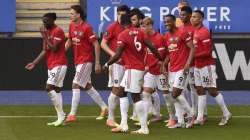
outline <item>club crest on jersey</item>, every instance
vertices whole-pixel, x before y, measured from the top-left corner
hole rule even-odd
[[[138,34],[138,31],[130,31],[129,34],[130,36],[134,36]]]
[[[110,34],[107,32],[108,31],[104,32],[104,36],[108,36]]]
[[[52,39],[54,37],[50,35],[48,36],[48,40]]]
[[[172,37],[168,40],[171,42],[178,42],[179,41],[179,37]]]

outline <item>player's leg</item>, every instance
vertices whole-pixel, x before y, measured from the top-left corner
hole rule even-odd
[[[228,109],[226,105],[222,94],[218,92],[216,82],[217,77],[215,67],[214,65],[211,65],[207,67],[206,68],[208,74],[207,76],[209,80],[208,81],[207,83],[206,81],[206,86],[210,95],[214,97],[217,103],[220,107],[223,113],[223,116],[219,124],[220,125],[222,126],[227,124],[229,120],[230,120],[232,115],[231,114]]]
[[[81,82],[82,76],[84,74],[80,73],[85,70],[86,65],[82,64],[80,64],[76,66],[76,70],[72,85],[72,95],[71,110],[67,117],[66,121],[64,122],[72,122],[76,121],[76,115],[79,103],[80,103],[80,92],[81,86],[79,86],[83,83]]]
[[[129,101],[128,97],[127,96],[127,92],[124,92],[125,88],[126,90],[129,83],[128,78],[130,77],[130,73],[129,71],[131,70],[126,70],[124,74],[120,85],[121,85],[120,90],[118,93],[120,94],[116,95],[120,98],[120,104],[121,120],[120,125],[115,128],[114,127],[111,131],[115,133],[120,132],[127,132],[128,130],[127,118],[128,118]]]
[[[65,66],[58,66],[49,71],[49,77],[47,82],[46,89],[48,92],[49,97],[50,95],[51,101],[52,101],[57,112],[58,120],[52,123],[48,123],[48,125],[52,125],[57,126],[62,125],[65,118],[65,114],[63,110],[63,104],[62,100],[61,87],[63,87],[63,83],[64,79],[67,69],[67,67]]]
[[[186,125],[186,128],[189,128],[193,126],[193,115],[191,109],[191,108],[185,97],[181,94],[183,89],[184,89],[187,81],[187,75],[183,73],[183,70],[181,70],[177,72],[176,71],[175,78],[173,86],[173,97],[175,100],[175,107],[178,119],[178,123],[177,125],[181,125],[177,127],[181,127],[183,123],[183,118],[182,120],[183,113],[182,109],[187,113],[188,121]],[[180,118],[182,119],[179,120],[179,118]]]
[[[96,120],[100,120],[104,119],[105,116],[108,115],[108,108],[106,104],[103,100],[101,96],[98,92],[92,85],[91,83],[88,83],[84,89],[88,95],[92,98],[95,103],[98,104],[98,105],[101,109],[100,115],[96,118]]]
[[[143,83],[143,81],[144,71],[136,70],[132,69],[131,71],[130,69],[130,75],[131,75],[128,81],[127,87],[125,87],[125,90],[131,93],[131,96],[135,106],[135,110],[137,114],[140,121],[141,127],[139,130],[133,131],[130,133],[135,134],[149,134],[149,131],[147,121],[148,114],[146,106],[146,102],[145,101],[141,99],[141,94],[140,94],[142,89]]]
[[[151,74],[148,71],[144,76],[143,90],[142,95],[142,99],[145,101],[147,110],[148,113],[152,112],[152,108],[153,104],[152,105],[152,100],[151,96],[154,91],[155,87],[156,87],[156,83],[155,80],[156,76]]]
[[[194,120],[194,124],[198,124],[203,125],[205,122],[203,117],[204,115],[204,111],[206,107],[207,99],[205,90],[202,85],[202,79],[203,81],[202,76],[201,69],[195,68],[194,71],[195,83],[196,89],[198,96],[198,112],[195,122]]]
[[[153,107],[152,106],[153,110],[152,109],[153,113],[153,118],[150,119],[150,122],[158,122],[162,120],[162,116],[160,112],[160,98],[159,93],[158,95],[156,88],[152,95],[152,99]]]
[[[188,84],[189,84],[191,95],[190,93],[191,97],[190,95],[191,99],[191,103],[192,111],[195,116],[197,116],[198,106],[198,96],[195,88],[195,84],[194,71],[194,67],[191,67],[189,70]]]
[[[114,115],[115,109],[117,105],[119,102],[119,94],[124,92],[122,88],[121,89],[120,84],[124,74],[124,70],[125,71],[123,66],[118,64],[113,64],[109,69],[109,82],[108,86],[113,88],[108,99],[108,105],[109,111],[108,118],[106,122],[107,125],[111,127],[117,127],[118,125],[115,121]]]

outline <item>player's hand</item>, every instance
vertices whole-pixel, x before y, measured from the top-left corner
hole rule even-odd
[[[31,70],[35,67],[35,64],[33,63],[28,63],[25,67],[26,69],[30,71]]]
[[[43,26],[42,25],[39,29],[41,34],[43,38],[46,37],[46,33],[47,29]]]
[[[101,74],[101,67],[100,63],[95,63],[95,73],[97,74]]]
[[[183,73],[186,75],[188,75],[189,71],[189,65],[185,65],[183,69]]]
[[[106,62],[105,65],[102,66],[102,69],[104,73],[108,73],[109,69],[109,67]]]

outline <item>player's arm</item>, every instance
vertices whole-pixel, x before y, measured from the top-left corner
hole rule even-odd
[[[45,27],[41,27],[40,30],[42,37],[44,41],[48,46],[48,48],[52,50],[53,51],[57,51],[58,47],[62,41],[62,39],[58,37],[57,36],[56,34],[56,37],[53,38],[56,38],[52,41],[51,42],[48,38],[48,34],[43,30],[45,29],[41,29]],[[59,30],[57,34],[61,34],[60,33]]]
[[[108,66],[111,65],[120,59],[124,50],[124,48],[125,47],[121,46],[117,48],[114,56],[111,57],[109,61],[104,65]]]
[[[115,52],[111,50],[109,46],[108,45],[108,39],[107,41],[104,37],[101,42],[101,48],[107,53],[111,56],[114,56]]]
[[[207,40],[203,40],[202,43],[204,47],[204,49],[203,49],[199,52],[195,54],[195,57],[198,58],[211,56],[212,52],[212,44],[210,39],[205,39]]]
[[[163,60],[157,49],[155,48],[151,41],[147,40],[144,40],[144,43],[150,50],[155,56],[158,60],[159,58],[159,61],[163,61]]]
[[[168,73],[168,71],[166,69],[168,66],[170,60],[169,53],[167,49],[165,49],[167,53],[167,54],[163,62],[163,64],[161,68],[161,72],[165,75],[169,74]]]
[[[72,46],[72,42],[71,38],[68,38],[65,44],[65,51],[69,51],[67,50]]]
[[[200,51],[196,53],[195,52],[195,57],[198,58],[211,56],[212,52],[212,47],[213,47],[210,33],[208,32],[204,33],[204,36],[201,36],[201,40],[200,40],[202,44],[203,48],[204,49],[200,49],[202,50]]]
[[[96,40],[92,43],[95,49],[95,71],[97,74],[101,73],[101,69],[100,58],[100,46],[97,40]]]
[[[45,50],[45,43],[43,40],[43,49],[40,53],[32,62],[29,63],[24,67],[28,70],[32,70],[45,56],[46,51]]]
[[[190,65],[193,60],[195,53],[195,48],[192,42],[192,40],[191,40],[187,42],[186,45],[189,49],[190,48],[189,56],[184,67],[184,72],[188,72]]]

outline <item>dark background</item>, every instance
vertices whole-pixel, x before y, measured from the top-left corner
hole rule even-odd
[[[12,39],[0,39],[0,90],[43,90],[47,79],[47,70],[46,65],[44,61],[37,65],[33,71],[29,71],[25,70],[24,66],[31,61],[40,53],[41,49],[42,40],[39,38],[16,38]],[[244,81],[240,69],[237,74],[236,80],[230,81],[226,80],[220,64],[217,58],[217,68],[218,82],[218,86],[220,90],[250,90],[250,81]],[[250,39],[215,39],[214,42],[219,43],[225,43],[226,45],[230,60],[232,62],[236,50],[243,50],[246,57],[247,63],[249,63],[250,55]],[[74,74],[73,57],[71,51],[67,52],[69,63],[68,71],[67,72],[64,83],[64,89],[70,90]],[[102,74],[98,75],[92,74],[92,82],[95,87],[100,90],[107,89],[107,85],[108,79],[107,75]],[[106,54],[102,50],[101,60],[103,64],[108,58]]]

